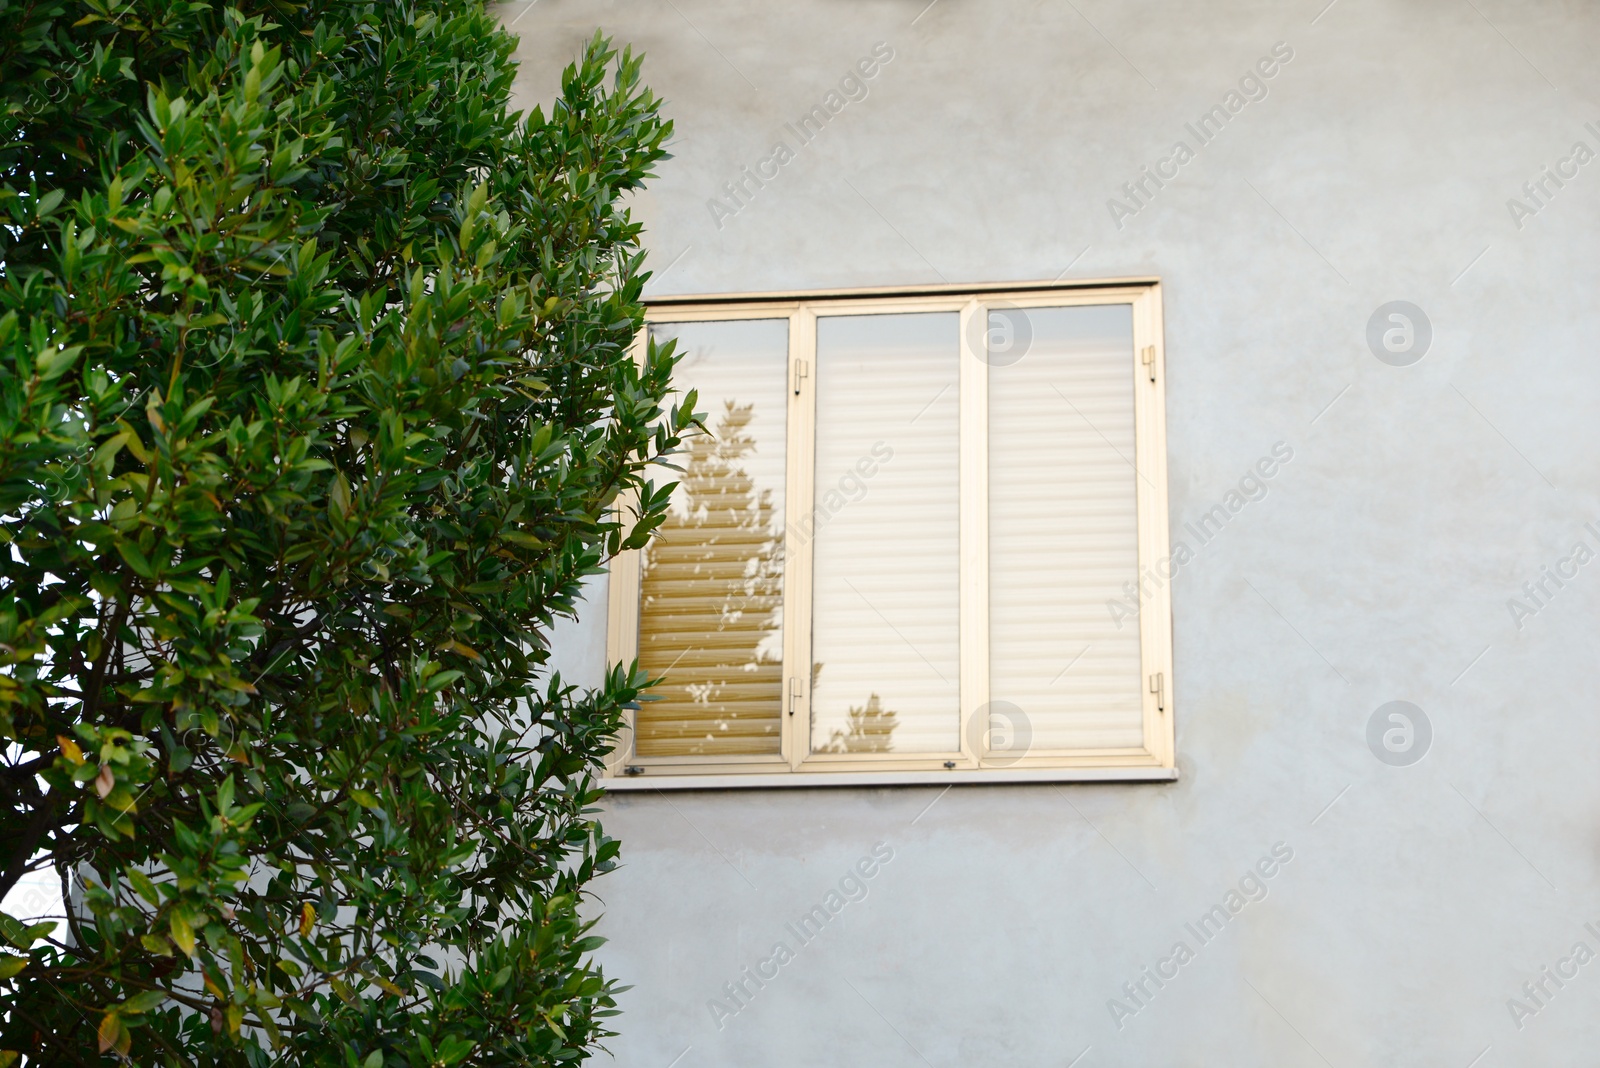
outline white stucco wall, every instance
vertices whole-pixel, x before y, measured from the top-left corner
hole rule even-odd
[[[1600,6],[1568,0],[1311,0],[1303,2],[859,0],[514,3],[502,9],[522,36],[524,98],[548,100],[562,66],[597,25],[647,52],[646,73],[678,125],[671,159],[640,204],[661,293],[1155,275],[1164,285],[1173,537],[1282,440],[1295,457],[1175,581],[1177,784],[793,790],[631,795],[609,801],[607,829],[623,840],[625,867],[602,881],[606,968],[627,983],[615,1062],[628,1068],[845,1065],[1541,1066],[1586,1063],[1600,1043],[1600,959],[1532,1001],[1521,989],[1583,942],[1600,953],[1600,731],[1593,660],[1600,619],[1600,561],[1592,562],[1519,628],[1506,603],[1600,527],[1600,368],[1596,361],[1600,159],[1589,163],[1517,226],[1506,201],[1580,142],[1600,151]],[[768,155],[784,124],[818,103],[880,41],[894,50],[869,87],[735,216],[715,220],[706,201]],[[1144,207],[1117,226],[1106,201],[1157,161],[1279,41],[1294,52],[1266,87]],[[1418,764],[1387,766],[1367,746],[1368,718],[1390,700],[1413,701],[1432,722],[1432,747]],[[1410,367],[1380,363],[1365,340],[1373,311],[1395,299],[1418,304],[1433,326],[1431,349]],[[804,947],[786,927],[819,902],[878,842],[893,850],[855,901]],[[1294,855],[1207,945],[1187,930],[1278,843]],[[782,940],[797,955],[720,1029],[707,1003]],[[1127,1020],[1107,1006],[1182,939],[1195,954]],[[566,670],[596,674],[603,658],[603,597],[561,642]],[[1513,1020],[1511,997],[1539,1011]]]

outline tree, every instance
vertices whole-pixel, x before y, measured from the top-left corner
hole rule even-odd
[[[547,673],[546,632],[610,555],[642,546],[663,519],[669,492],[646,472],[695,422],[693,393],[669,409],[672,346],[629,356],[642,321],[640,229],[619,200],[649,177],[670,132],[632,57],[596,38],[569,69],[550,114],[509,112],[513,42],[478,2],[0,0],[0,736],[0,894],[40,865],[59,872],[72,907],[59,927],[0,919],[0,1064],[96,1063],[107,1050],[138,1064],[477,1065],[578,1063],[604,1034],[615,988],[589,958],[597,942],[577,908],[586,884],[618,856],[594,818],[595,771],[644,679],[621,665],[593,693]]]

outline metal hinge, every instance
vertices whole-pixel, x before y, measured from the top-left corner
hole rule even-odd
[[[800,395],[802,388],[802,382],[809,374],[808,362],[804,360],[797,360],[794,362],[793,383],[793,391],[795,395]]]
[[[1142,363],[1148,368],[1149,382],[1156,382],[1156,350],[1154,345],[1143,347],[1141,355]]]
[[[790,677],[788,681],[788,714],[791,716],[795,715],[796,707],[796,702],[801,698],[800,689],[800,680],[796,677]]]
[[[1158,711],[1164,711],[1164,673],[1157,673],[1149,677],[1149,691],[1155,694],[1157,703]]]

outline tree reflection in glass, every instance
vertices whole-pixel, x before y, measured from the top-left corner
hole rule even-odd
[[[636,715],[635,752],[644,757],[686,756],[775,755],[781,751],[784,425],[787,345],[786,322],[761,320],[752,322],[688,324],[671,328],[687,352],[678,375],[686,388],[698,388],[710,432],[690,441],[670,514],[642,556],[639,667],[662,680]]]

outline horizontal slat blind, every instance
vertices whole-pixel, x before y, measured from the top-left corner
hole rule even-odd
[[[639,660],[642,670],[665,679],[636,716],[635,751],[640,757],[777,755],[781,750],[782,682],[782,600],[787,391],[787,321],[779,319],[661,325],[651,328],[658,342],[675,336],[684,355],[675,378],[681,390],[696,389],[711,435],[693,438],[680,462],[684,468],[665,523],[643,555],[640,580]]]
[[[822,316],[817,322],[815,489],[813,504],[813,671],[811,744],[813,752],[862,753],[948,752],[959,748],[959,370],[958,317],[953,313]]]
[[[1140,641],[1137,618],[1114,622],[1107,600],[1127,601],[1125,583],[1139,584],[1134,397],[1135,380],[1131,308],[1116,305],[990,311],[991,351],[989,390],[990,699],[1015,705],[1030,736],[1013,741],[1032,750],[1139,746],[1143,743]]]

